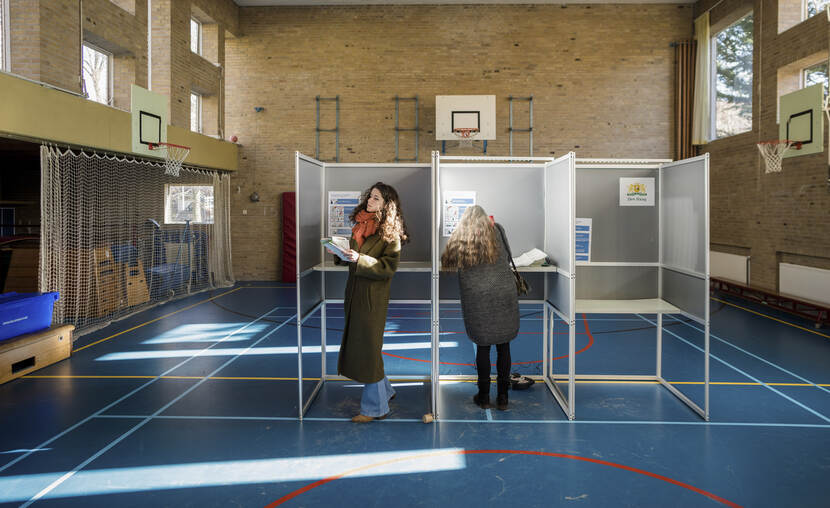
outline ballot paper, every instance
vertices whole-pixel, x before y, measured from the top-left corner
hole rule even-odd
[[[346,237],[340,236],[332,236],[332,237],[321,238],[321,244],[325,247],[330,250],[341,259],[345,261],[351,261],[347,253],[350,250],[349,241]]]

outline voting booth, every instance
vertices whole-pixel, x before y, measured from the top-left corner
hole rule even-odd
[[[332,255],[325,251],[320,242],[323,237],[351,236],[351,225],[348,218],[363,192],[379,181],[393,186],[399,195],[411,241],[402,249],[400,265],[392,281],[390,303],[430,303],[432,294],[431,269],[431,234],[433,194],[432,169],[431,164],[369,163],[332,163],[318,161],[297,152],[295,156],[296,180],[296,228],[298,380],[300,419],[304,415],[325,382],[346,379],[336,374],[336,350],[327,349],[327,345],[341,338],[327,338],[327,304],[342,303],[348,274],[347,266],[334,264]],[[431,372],[387,372],[388,377],[427,381],[431,380]],[[304,349],[309,352],[320,351],[320,355],[303,354]],[[334,361],[327,363],[329,353]],[[425,370],[420,363],[415,369]]]
[[[570,419],[575,418],[575,380],[615,381],[657,381],[707,421],[709,416],[709,160],[707,155],[675,162],[624,160],[577,159],[575,193],[576,248],[573,269],[569,269],[573,286],[552,292],[550,303],[557,309],[569,309],[559,315],[568,324],[568,362],[551,362],[553,378],[567,389],[567,396],[561,392],[556,398]],[[575,344],[576,314],[636,315],[656,327],[655,355],[647,372],[632,374],[620,372],[617,365],[609,365],[601,372],[588,372],[578,366]],[[699,324],[700,333],[693,337],[682,337],[674,333],[670,344],[663,340],[664,318],[668,313],[676,323],[682,320]],[[670,366],[664,360],[666,347],[673,347]],[[624,353],[611,360],[616,364],[623,363]],[[676,383],[666,379],[675,374]],[[556,329],[553,320],[549,328]]]
[[[342,302],[348,268],[334,264],[319,240],[333,234],[351,235],[348,215],[362,192],[379,180],[392,185],[399,192],[412,242],[403,249],[400,266],[392,282],[390,303],[428,304],[431,319],[429,372],[387,372],[388,377],[422,380],[429,386],[428,409],[434,418],[440,418],[440,382],[476,378],[444,372],[440,359],[442,329],[441,306],[459,302],[457,274],[440,270],[440,255],[465,207],[478,203],[505,228],[514,257],[537,247],[545,253],[545,263],[518,268],[533,288],[519,303],[540,304],[543,312],[542,335],[538,345],[542,360],[541,380],[570,420],[575,418],[576,380],[658,382],[703,418],[709,418],[709,154],[676,162],[648,160],[577,159],[573,152],[559,158],[465,157],[443,156],[435,151],[430,164],[358,163],[325,163],[296,153],[298,395],[301,419],[326,381],[341,380],[326,363],[326,304]],[[636,358],[636,365],[628,365],[626,355],[610,356],[606,366],[580,361],[576,347],[577,319],[600,314],[636,317],[647,328],[657,328],[652,358]],[[665,322],[692,324],[684,337],[670,330],[672,341],[663,341]],[[555,356],[555,335],[568,335],[566,354]],[[321,351],[319,359],[302,351]],[[613,383],[602,387],[613,391]]]

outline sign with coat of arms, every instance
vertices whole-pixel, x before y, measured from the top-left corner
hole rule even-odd
[[[620,178],[619,183],[620,189],[619,206],[654,206],[655,184],[655,179],[653,178]]]

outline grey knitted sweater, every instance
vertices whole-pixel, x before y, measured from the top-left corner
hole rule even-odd
[[[467,334],[472,341],[479,345],[488,345],[505,343],[516,337],[519,327],[518,293],[508,257],[508,251],[502,240],[502,235],[497,232],[496,236],[499,248],[499,257],[495,264],[482,264],[459,270],[459,278],[462,312]],[[496,224],[497,228],[503,233],[502,225]]]

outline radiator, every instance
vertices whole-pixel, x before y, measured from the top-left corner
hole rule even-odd
[[[830,270],[816,268],[786,263],[779,263],[779,293],[784,294],[830,305]]]
[[[749,257],[713,251],[710,251],[710,276],[715,278],[726,279],[746,285],[748,285],[749,269]]]

